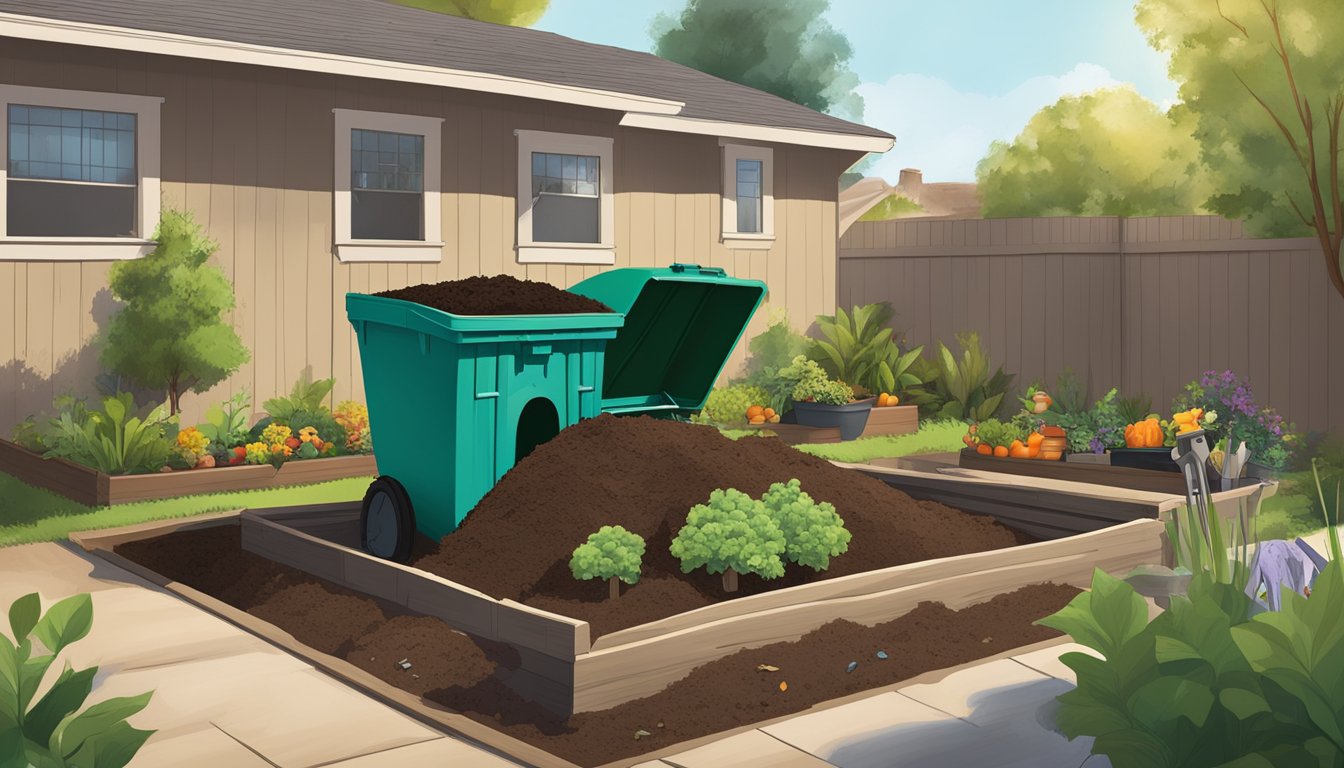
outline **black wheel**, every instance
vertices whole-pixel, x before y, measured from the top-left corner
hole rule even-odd
[[[415,530],[415,517],[410,497],[400,482],[389,476],[381,476],[371,483],[364,496],[360,517],[361,544],[366,551],[377,557],[404,563],[409,559]]]

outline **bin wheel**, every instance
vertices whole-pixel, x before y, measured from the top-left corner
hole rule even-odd
[[[360,521],[361,543],[365,550],[376,557],[401,562],[409,561],[415,530],[415,520],[411,500],[403,485],[391,476],[380,476],[370,484],[363,498]]]

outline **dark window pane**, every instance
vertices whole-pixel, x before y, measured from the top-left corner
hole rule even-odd
[[[421,195],[397,192],[358,190],[352,192],[351,237],[360,240],[422,240],[423,199]]]
[[[15,236],[52,237],[101,237],[134,236],[137,188],[131,187],[112,187],[13,180],[7,184],[7,225],[9,234]]]
[[[12,174],[17,167],[27,168],[23,178],[52,179],[106,183],[122,180],[117,183],[135,183],[135,117],[129,114],[72,109],[28,107],[13,105],[9,109],[9,152],[8,163]]]
[[[544,195],[538,199],[532,209],[533,240],[537,242],[576,243],[600,243],[599,212],[599,198],[593,197],[561,196]]]
[[[422,178],[424,164],[423,155],[423,136],[353,129],[351,139],[352,189],[421,192],[417,179]]]

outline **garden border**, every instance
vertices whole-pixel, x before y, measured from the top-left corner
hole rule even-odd
[[[86,506],[97,507],[197,494],[266,489],[321,482],[352,477],[378,475],[374,454],[348,455],[286,462],[278,469],[270,465],[243,465],[147,474],[110,476],[91,468],[60,458],[46,458],[10,441],[0,439],[0,470],[30,485],[47,489]]]
[[[860,438],[890,435],[913,434],[919,430],[918,408],[914,406],[901,406],[873,407]],[[787,444],[832,444],[841,442],[839,429],[835,427],[810,427],[788,423],[754,425],[753,429],[772,432]]]

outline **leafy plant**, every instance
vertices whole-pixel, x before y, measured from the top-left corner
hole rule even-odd
[[[1252,615],[1253,602],[1236,584],[1220,582],[1207,572],[1194,574],[1187,596],[1173,596],[1170,608],[1149,622],[1145,601],[1129,585],[1098,570],[1093,575],[1091,591],[1078,595],[1063,610],[1037,623],[1068,633],[1076,641],[1100,653],[1101,659],[1082,653],[1065,653],[1060,659],[1076,673],[1077,687],[1061,696],[1057,725],[1067,737],[1094,736],[1093,754],[1105,754],[1116,768],[1135,766],[1177,767],[1338,765],[1344,758],[1344,688],[1338,682],[1344,669],[1344,636],[1338,616],[1344,615],[1344,573],[1339,562],[1329,563],[1309,598],[1285,590],[1283,610]]]
[[[809,339],[793,330],[786,317],[781,313],[769,325],[765,331],[752,338],[748,344],[748,356],[744,365],[744,376],[736,383],[756,387],[766,394],[764,398],[754,403],[769,407],[782,414],[792,407],[791,394],[796,382],[779,376],[779,372],[790,365],[795,357],[806,354],[811,343]]]
[[[754,573],[766,579],[780,578],[784,573],[783,557],[787,547],[784,535],[764,503],[734,489],[716,489],[711,494],[707,504],[696,504],[689,512],[686,523],[671,542],[670,553],[680,561],[682,571],[687,573],[699,567],[705,567],[710,574],[723,573],[723,590],[731,593],[737,591],[737,575],[743,573]]]
[[[319,410],[300,410],[291,412],[282,419],[277,417],[272,423],[288,426],[296,434],[304,428],[309,427],[316,429],[319,437],[326,443],[332,443],[340,452],[344,452],[347,440],[347,432],[332,412],[323,408]]]
[[[158,244],[145,258],[115,263],[110,272],[110,286],[115,296],[126,304],[109,322],[102,357],[104,366],[147,387],[166,390],[170,411],[174,416],[180,411],[180,397],[187,391],[203,392],[237,370],[250,356],[224,315],[235,307],[234,289],[221,269],[206,263],[218,245],[207,239],[188,214],[166,209],[153,238]]]
[[[352,400],[347,400],[338,403],[332,414],[336,421],[346,431],[346,438],[345,449],[351,453],[372,453],[371,433],[367,406]]]
[[[1094,403],[1090,409],[1080,410],[1067,410],[1057,409],[1053,406],[1040,416],[1044,423],[1065,428],[1069,451],[1076,453],[1102,453],[1108,449],[1125,447],[1124,428],[1129,423],[1122,414],[1118,399],[1118,391],[1113,388]]]
[[[881,392],[894,393],[919,383],[919,379],[910,372],[910,367],[923,351],[923,347],[918,347],[901,354],[892,336],[892,329],[887,325],[894,313],[889,304],[880,303],[853,307],[850,314],[839,308],[834,316],[822,315],[817,318],[818,327],[825,339],[814,341],[811,357],[833,378],[847,382],[868,394]]]
[[[1200,407],[1204,412],[1217,411],[1218,423],[1207,429],[1214,443],[1226,436],[1233,447],[1244,440],[1252,456],[1252,460],[1276,469],[1284,468],[1291,458],[1291,448],[1295,437],[1292,433],[1292,427],[1274,409],[1257,406],[1249,382],[1230,371],[1206,371],[1199,380],[1187,384],[1182,393],[1173,401],[1172,412],[1181,412]]]
[[[1312,472],[1327,532],[1327,537],[1331,560],[1344,564],[1344,548],[1342,548],[1338,529],[1341,522],[1341,512],[1344,512],[1344,480],[1336,480],[1335,506],[1333,516],[1326,501],[1321,482],[1317,459],[1313,458],[1312,463]]]
[[[610,599],[619,598],[619,581],[634,585],[639,581],[642,561],[645,550],[645,542],[643,538],[619,525],[613,526],[603,526],[573,551],[569,568],[576,579],[584,580],[598,578],[608,580]]]
[[[54,436],[48,455],[65,458],[97,469],[107,474],[122,474],[159,469],[172,451],[167,429],[175,423],[162,406],[156,407],[143,419],[131,415],[135,410],[131,393],[122,393],[104,399],[102,411],[65,411],[52,424]],[[78,422],[74,419],[78,412],[84,417]]]
[[[830,559],[846,552],[852,535],[844,526],[844,522],[831,503],[814,501],[810,495],[803,491],[799,480],[793,478],[786,483],[773,483],[761,500],[783,534],[785,542],[785,559],[821,571],[828,568]]]
[[[46,672],[65,648],[85,637],[91,628],[94,611],[90,594],[79,594],[59,601],[43,613],[38,593],[31,593],[17,599],[9,608],[8,617],[14,641],[0,633],[0,765],[46,768],[117,768],[127,765],[154,731],[135,729],[126,719],[145,708],[153,692],[136,696],[111,698],[82,709],[99,671],[96,667],[75,671],[68,662],[44,695],[33,701]]]
[[[204,422],[197,425],[197,429],[209,440],[211,450],[218,451],[245,444],[249,434],[248,423],[250,417],[251,399],[246,390],[241,390],[224,403],[211,406],[204,414]]]
[[[715,388],[710,392],[702,409],[694,418],[696,422],[725,426],[741,425],[746,422],[745,414],[750,406],[765,404],[769,396],[762,388],[745,384],[734,384],[729,386]]]
[[[1014,441],[1025,441],[1029,431],[1016,422],[1003,422],[996,419],[988,419],[977,423],[975,435],[979,441],[992,447],[1010,447]]]
[[[794,402],[809,402],[831,405],[845,405],[854,400],[854,393],[851,387],[843,381],[831,380],[819,364],[801,355],[795,358],[790,366],[780,371],[781,378],[797,381],[791,393]]]
[[[264,410],[274,420],[284,424],[290,424],[294,415],[298,412],[319,412],[328,410],[323,403],[334,387],[335,379],[330,378],[313,381],[310,368],[305,368],[291,390],[289,396],[269,399],[263,403]]]
[[[14,442],[33,452],[45,454],[58,444],[61,439],[61,433],[56,425],[68,414],[70,422],[81,426],[87,423],[91,417],[84,399],[70,394],[62,394],[53,399],[52,411],[55,415],[34,415],[16,425],[12,431],[12,438]]]
[[[994,416],[1000,408],[1013,380],[1013,375],[1004,373],[1001,366],[991,374],[989,360],[976,333],[966,332],[957,335],[962,357],[957,358],[941,341],[933,358],[920,365],[912,365],[912,374],[923,382],[907,390],[908,401],[918,405],[933,418],[948,418],[983,421]]]

